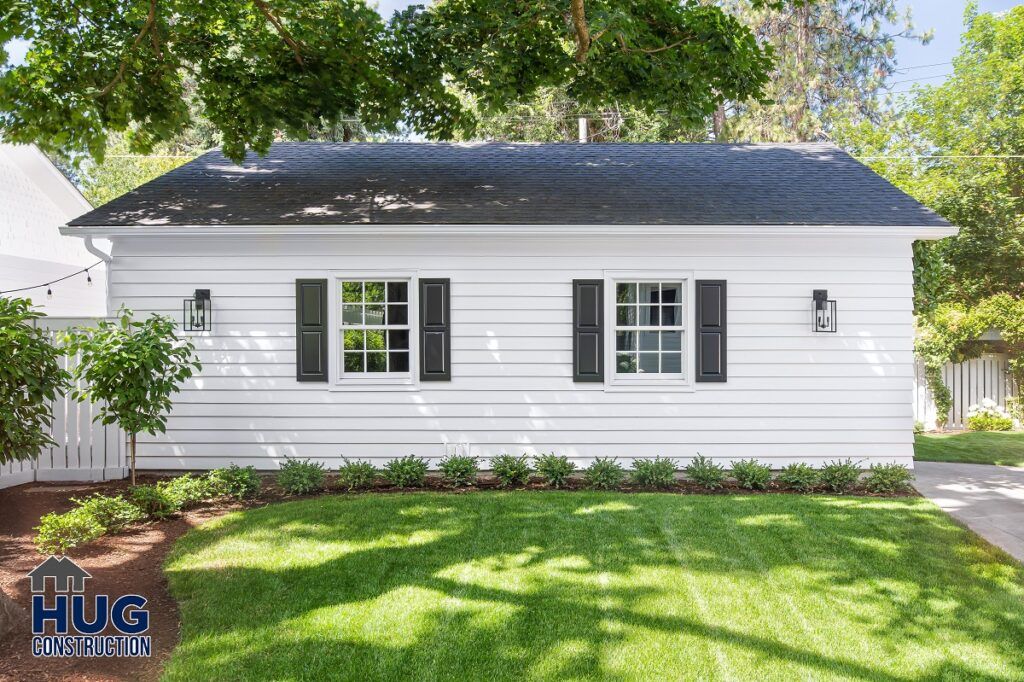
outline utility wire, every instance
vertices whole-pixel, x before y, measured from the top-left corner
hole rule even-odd
[[[87,267],[60,278],[42,284],[31,286],[18,288],[4,291],[0,291],[0,294],[6,294],[30,290],[45,287],[49,287],[52,285],[83,273],[87,273],[89,283],[91,283],[91,276],[88,275],[89,270],[96,267],[104,262],[100,260],[95,263]]]

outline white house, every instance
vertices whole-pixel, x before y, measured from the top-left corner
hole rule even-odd
[[[824,145],[320,144],[287,142],[238,166],[213,151],[68,224],[63,234],[111,239],[109,305],[165,314],[202,327],[200,316],[182,311],[197,290],[209,290],[209,331],[191,331],[205,368],[179,395],[165,435],[140,437],[140,467],[159,470],[208,468],[234,462],[273,470],[287,457],[310,457],[335,466],[345,457],[380,460],[412,453],[437,460],[450,444],[468,444],[472,455],[557,452],[583,463],[595,457],[707,456],[723,461],[753,456],[776,466],[841,458],[912,465],[912,242],[952,235],[956,229],[835,147]],[[828,290],[820,302],[823,330],[816,330],[815,290]]]
[[[47,298],[47,286],[8,294],[28,298],[50,316],[101,317],[106,313],[105,270],[103,264],[91,268],[88,274],[73,275],[101,261],[97,255],[88,251],[82,240],[62,236],[58,228],[93,208],[82,195],[35,146],[0,144],[0,291],[16,290],[59,279],[71,274],[69,278],[51,285],[52,297]],[[92,286],[88,286],[88,277],[92,278]]]

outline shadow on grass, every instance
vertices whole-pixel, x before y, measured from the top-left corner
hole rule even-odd
[[[460,496],[425,494],[326,498],[277,505],[233,515],[188,534],[166,563],[172,590],[183,606],[182,641],[167,671],[170,678],[520,679],[524,677],[600,679],[823,676],[872,680],[1015,678],[1024,668],[1024,577],[1020,566],[1006,562],[923,501],[784,496],[700,497],[582,493],[500,493]]]

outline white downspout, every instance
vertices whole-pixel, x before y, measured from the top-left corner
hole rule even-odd
[[[111,274],[110,264],[112,263],[112,256],[102,251],[94,244],[92,236],[84,236],[84,245],[87,251],[101,259],[106,267],[104,274],[104,313],[106,317],[111,314],[111,306],[109,290],[109,286]]]

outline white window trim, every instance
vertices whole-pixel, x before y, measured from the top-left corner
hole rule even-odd
[[[419,328],[418,271],[370,270],[345,271],[328,272],[328,302],[329,308],[328,321],[331,333],[328,345],[330,374],[329,388],[333,391],[360,390],[375,387],[391,389],[419,390]],[[409,285],[409,321],[410,353],[408,373],[389,373],[374,375],[367,373],[344,375],[342,359],[343,347],[341,317],[340,282],[353,280],[371,281],[376,280],[406,280]]]
[[[695,287],[693,271],[682,270],[664,271],[606,271],[604,272],[605,290],[605,328],[604,333],[605,391],[663,391],[667,389],[680,392],[695,392],[693,377],[694,370],[695,312]],[[616,284],[620,282],[637,282],[668,281],[682,281],[685,294],[684,307],[685,324],[684,333],[685,348],[682,359],[683,377],[667,377],[653,374],[647,375],[619,376],[615,371]]]

